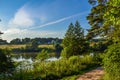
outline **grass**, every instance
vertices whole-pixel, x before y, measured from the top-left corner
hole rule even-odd
[[[0,45],[0,49],[10,48],[11,49],[18,48],[25,47],[25,45]]]
[[[54,46],[52,45],[45,44],[43,45],[39,45],[39,48],[49,48],[54,49]]]
[[[74,75],[72,76],[65,77],[61,79],[59,80],[75,80],[81,75]]]
[[[27,46],[24,44],[20,45],[22,44],[18,45],[0,45],[0,49],[11,48],[9,49],[20,48]],[[46,45],[39,45],[39,48],[49,48],[54,49],[54,46],[53,45],[49,45],[45,44]]]

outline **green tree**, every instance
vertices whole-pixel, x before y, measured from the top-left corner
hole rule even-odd
[[[57,59],[58,58],[60,57],[60,54],[63,48],[62,47],[58,42],[56,45],[55,43],[55,50]]]
[[[106,20],[104,22],[104,31],[105,29],[107,33],[107,37],[111,39],[116,43],[117,42],[118,43],[119,42],[120,44],[120,0],[109,0],[107,3],[107,7],[106,11],[104,15],[104,17]]]
[[[39,44],[38,43],[36,40],[33,40],[31,44],[31,46],[33,49],[37,49]]]
[[[81,27],[78,21],[76,21],[75,26],[71,23],[69,26],[69,27],[66,33],[62,43],[64,50],[63,48],[62,55],[63,55],[67,57],[69,57],[75,55],[79,55],[83,53],[84,49],[84,42],[85,44],[84,37],[84,31]]]
[[[33,40],[33,41],[27,44],[26,45],[26,49],[32,51],[37,50],[39,45],[37,41],[35,40]]]
[[[10,51],[7,49],[0,49],[0,74],[5,74],[5,73],[9,74],[13,73],[11,72],[14,71],[15,66],[14,65],[12,59],[11,61]]]
[[[32,40],[29,38],[25,38],[23,39],[22,40],[22,44],[25,44],[30,42]]]
[[[17,38],[12,40],[11,39],[10,44],[21,44],[21,39]]]
[[[109,46],[105,53],[106,53],[104,59],[104,65],[106,74],[105,75],[105,80],[114,80],[112,79],[116,80],[120,80],[120,73],[119,75],[120,69],[120,57],[119,59],[120,55],[120,14],[119,16],[120,12],[120,0],[108,0],[107,4],[107,8],[104,15],[105,20],[104,23],[104,30],[106,30],[107,34],[106,32],[106,37],[110,39],[112,39],[113,43],[113,45]]]
[[[105,31],[103,31],[103,26],[105,19],[104,17],[103,17],[107,7],[106,6],[106,2],[108,1],[104,0],[89,0],[90,4],[94,4],[94,5],[91,10],[91,11],[87,17],[87,19],[89,23],[91,26],[90,30],[89,28],[88,30],[87,39],[91,39],[98,36],[103,36],[103,33],[105,33]]]

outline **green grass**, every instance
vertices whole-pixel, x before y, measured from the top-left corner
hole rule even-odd
[[[65,77],[61,79],[59,80],[75,80],[81,75],[74,75],[72,76]]]

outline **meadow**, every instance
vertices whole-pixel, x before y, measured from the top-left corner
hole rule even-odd
[[[22,48],[23,46],[23,48],[27,45],[23,44],[17,44],[19,45],[10,44],[6,45],[8,44],[4,45],[0,45],[0,49],[10,48],[11,49],[18,48]],[[54,49],[54,46],[53,45],[44,44],[42,45],[37,46],[40,48],[49,48]]]

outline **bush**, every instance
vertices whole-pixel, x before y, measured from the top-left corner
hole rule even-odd
[[[120,44],[116,44],[109,46],[107,50],[104,52],[106,53],[103,61],[104,63],[105,72],[106,72],[105,80],[120,80]]]
[[[72,56],[69,58],[62,58],[59,60],[51,62],[45,62],[41,61],[43,62],[38,62],[35,64],[34,71],[34,76],[37,78],[42,78],[44,80],[48,80],[46,79],[53,80],[63,78],[63,77],[68,76],[74,75],[81,74],[90,69],[94,67],[95,64],[92,58],[92,56],[78,57],[80,56]]]
[[[72,56],[68,58],[62,58],[56,61],[48,62],[44,61],[46,60],[40,61],[38,60],[31,65],[33,65],[32,68],[27,67],[27,64],[19,65],[20,66],[17,70],[17,67],[16,70],[13,75],[12,77],[13,78],[8,80],[40,80],[38,79],[47,80],[55,80],[64,78],[63,80],[66,78],[64,77],[69,77],[67,76],[82,74],[87,71],[94,68],[94,65],[96,65],[93,60],[93,58],[94,57],[87,55],[82,57],[78,56]],[[67,78],[67,79],[71,80],[76,78],[78,76],[73,76],[75,77]],[[38,58],[39,60],[39,57]]]
[[[100,53],[94,53],[93,58],[93,60],[95,63],[96,64],[99,66],[103,65],[102,60],[103,60],[104,54]]]
[[[14,65],[12,59],[11,60],[10,50],[6,49],[0,49],[0,74],[7,74],[5,73],[9,74],[13,73],[11,72],[14,71],[15,66]]]
[[[8,78],[10,78],[13,73],[15,69],[15,67],[13,62],[11,58],[11,53],[9,49],[0,49],[0,80],[8,80]]]
[[[43,61],[48,58],[49,58],[48,51],[47,51],[43,49],[42,51],[37,54],[36,59],[39,60]]]

